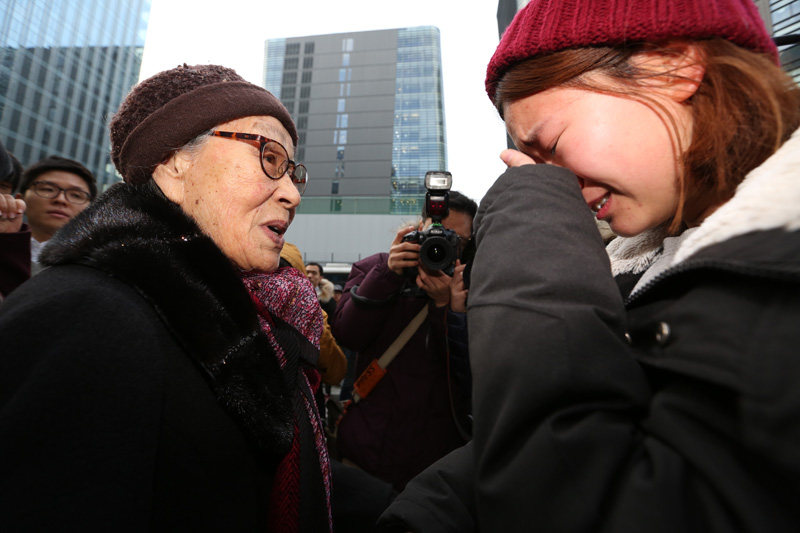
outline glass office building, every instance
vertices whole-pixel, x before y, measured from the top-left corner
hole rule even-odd
[[[100,190],[119,179],[109,158],[108,121],[130,89],[138,80],[151,0],[4,0],[0,5],[0,139],[25,167],[49,155],[59,155],[80,161],[96,175]]]
[[[769,0],[769,9],[771,18],[773,35],[776,37],[782,37],[800,34],[800,0]],[[800,81],[800,44],[793,44],[779,47],[780,51],[781,63],[790,75],[791,74],[796,81]]]
[[[284,102],[297,123],[299,138],[296,159],[307,166],[311,177],[299,213],[420,214],[425,194],[424,175],[428,170],[447,170],[447,162],[440,38],[439,31],[435,26],[396,29],[267,40],[264,67],[264,86]]]

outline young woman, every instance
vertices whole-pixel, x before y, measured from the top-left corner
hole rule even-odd
[[[477,245],[469,303],[470,354],[473,373],[474,441],[414,479],[383,518],[387,530],[440,531],[798,531],[800,512],[794,498],[800,491],[800,326],[800,133],[800,91],[777,64],[777,52],[751,0],[596,0],[580,2],[532,0],[508,28],[488,68],[487,89],[517,147],[500,156],[510,167],[485,196],[476,219]],[[618,236],[605,250],[595,220],[606,221]]]

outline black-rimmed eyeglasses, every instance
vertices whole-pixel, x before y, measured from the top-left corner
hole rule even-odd
[[[265,174],[272,180],[278,180],[288,171],[291,179],[301,196],[305,191],[308,178],[307,169],[301,164],[297,164],[289,158],[286,148],[279,142],[260,135],[254,134],[220,131],[210,131],[209,135],[224,138],[245,142],[259,148],[260,152],[261,167]]]
[[[90,201],[91,195],[87,192],[83,190],[75,188],[62,188],[48,181],[38,181],[31,184],[30,187],[38,196],[48,199],[53,199],[59,196],[63,191],[68,202],[77,205],[81,205]]]

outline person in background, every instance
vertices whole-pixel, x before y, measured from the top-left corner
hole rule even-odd
[[[339,284],[334,284],[334,292],[333,297],[337,304],[341,297],[343,292],[343,287]]]
[[[381,519],[383,531],[482,531],[639,532],[643,531],[792,532],[800,531],[800,408],[798,348],[800,341],[800,89],[778,64],[778,52],[752,0],[590,0],[579,2],[531,0],[507,29],[487,69],[486,89],[517,148],[500,154],[508,169],[485,194],[475,221],[477,243],[468,302],[470,357],[473,374],[474,439],[418,476]],[[605,220],[616,237],[605,247],[594,220]]]
[[[2,293],[5,297],[20,284],[41,270],[38,257],[44,244],[62,227],[77,214],[84,210],[97,195],[96,181],[92,173],[79,162],[58,156],[49,156],[32,165],[22,173],[16,198],[16,212],[25,214],[28,223],[24,225],[22,217],[0,218],[0,267],[3,272],[14,272],[18,274],[3,276],[12,281],[3,283]],[[8,211],[14,201],[6,194],[1,201]]]
[[[306,265],[306,270],[308,277],[315,289],[321,306],[328,316],[329,324],[333,321],[336,308],[336,301],[334,298],[334,287],[333,283],[323,277],[324,273],[323,267],[319,263],[311,262]]]
[[[313,397],[320,380],[316,367],[323,321],[314,291],[296,268],[280,266],[280,251],[307,182],[306,168],[293,160],[297,131],[287,109],[268,91],[244,80],[234,70],[218,65],[181,66],[155,74],[134,87],[110,121],[111,158],[125,182],[115,185],[54,235],[39,258],[48,267],[16,290],[0,306],[0,338],[4,339],[0,368],[0,513],[7,530],[170,531],[331,531],[330,468],[323,428]]]
[[[450,301],[452,278],[441,270],[430,270],[419,263],[420,244],[402,240],[411,230],[427,228],[433,221],[424,213],[418,225],[401,228],[397,233],[389,252],[376,254],[354,264],[337,307],[333,332],[339,343],[357,352],[355,375],[357,380],[372,362],[378,359],[421,311],[427,308],[427,315],[386,369],[386,373],[365,399],[349,407],[338,427],[338,444],[342,456],[374,475],[393,484],[397,490],[402,490],[407,481],[435,461],[464,443],[453,414],[447,343],[446,316]],[[473,218],[478,205],[458,191],[449,191],[449,214],[441,220],[444,228],[454,231],[463,245],[471,239]],[[407,275],[415,266],[417,274]]]
[[[19,285],[30,278],[30,231],[26,228],[23,232],[23,214],[25,210],[25,204],[23,200],[12,196],[18,185],[23,169],[16,157],[5,149],[4,145],[0,141],[0,301]]]
[[[44,244],[62,227],[74,217],[88,207],[97,195],[96,179],[90,171],[77,161],[53,155],[41,160],[27,168],[22,176],[19,188],[19,194],[26,204],[26,218],[31,231],[31,252],[32,274],[36,274],[41,268],[38,261],[38,257]]]
[[[7,151],[0,140],[0,195],[12,195],[16,190],[19,184],[19,181],[24,169],[20,162],[12,153]]]

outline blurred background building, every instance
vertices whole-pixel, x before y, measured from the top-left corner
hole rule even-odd
[[[447,170],[446,133],[439,29],[429,26],[266,40],[263,86],[281,98],[296,121],[299,137],[296,159],[307,166],[310,177],[309,184],[287,238],[299,246],[307,260],[351,262],[376,252],[388,250],[392,234],[408,221],[414,221],[421,211],[425,195],[424,176],[428,170]]]
[[[7,147],[25,167],[49,155],[59,155],[80,161],[96,175],[100,191],[118,179],[109,156],[108,119],[138,78],[151,0],[1,0],[0,5],[0,136]]]

